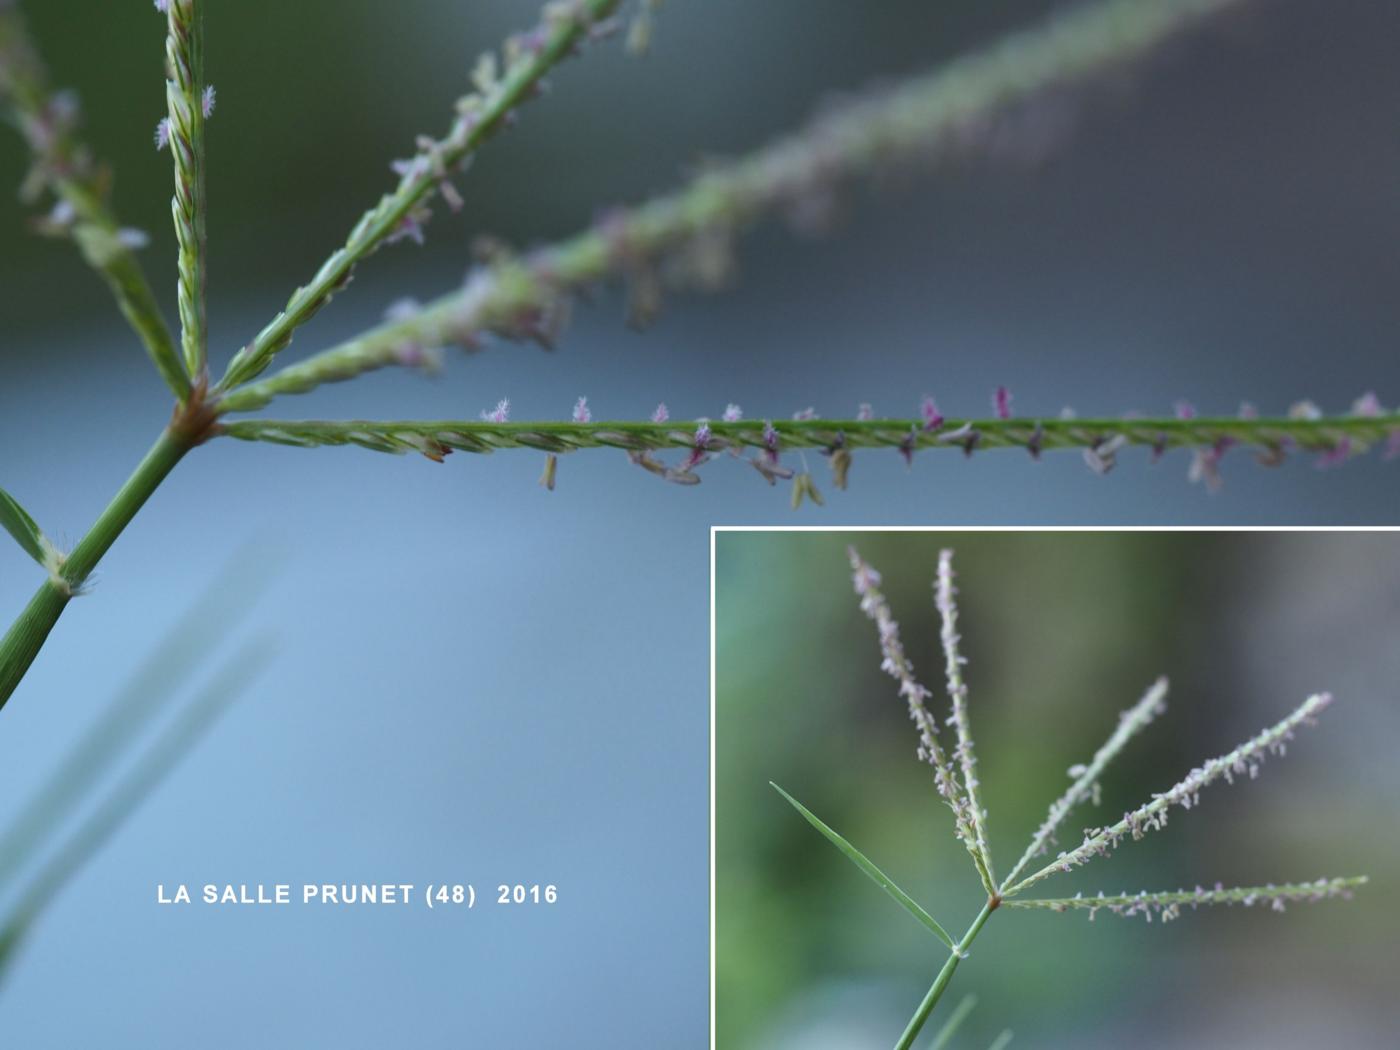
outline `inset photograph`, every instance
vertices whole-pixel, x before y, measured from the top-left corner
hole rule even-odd
[[[717,1045],[722,1048],[853,1047],[1377,1047],[1390,1045],[1400,1017],[1386,963],[1400,930],[1393,894],[1400,773],[1391,758],[1400,722],[1400,535],[1392,532],[715,531],[715,980]]]

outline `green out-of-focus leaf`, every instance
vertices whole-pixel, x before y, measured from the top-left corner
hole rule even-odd
[[[246,644],[223,664],[203,690],[184,706],[149,748],[50,857],[0,921],[0,977],[10,965],[20,944],[53,897],[107,842],[188,753],[192,752],[223,712],[244,692],[267,666],[274,651],[267,638]]]
[[[37,524],[24,508],[4,489],[0,487],[0,524],[32,558],[42,566],[48,567],[47,558],[52,548]]]
[[[939,1030],[928,1050],[943,1050],[966,1018],[975,1006],[977,1000],[975,995],[969,994],[960,1001]]]
[[[900,888],[867,858],[836,832],[829,827],[779,786],[771,782],[771,786],[783,796],[809,823],[820,832],[864,873],[936,935],[952,950],[957,951],[955,942],[945,929],[922,907]]]

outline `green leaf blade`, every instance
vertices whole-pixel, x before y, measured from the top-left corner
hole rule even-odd
[[[949,933],[921,906],[851,844],[817,817],[776,783],[770,782],[771,786],[811,824],[867,876],[939,938],[950,950],[957,951],[956,943]]]
[[[0,487],[0,524],[36,562],[47,569],[49,565],[49,558],[53,548],[35,521],[21,505],[4,489]]]

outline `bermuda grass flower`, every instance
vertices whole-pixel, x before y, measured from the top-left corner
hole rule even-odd
[[[912,1047],[971,945],[992,914],[1000,908],[1087,911],[1091,920],[1100,909],[1122,916],[1167,921],[1180,917],[1184,909],[1218,905],[1265,906],[1280,913],[1290,904],[1350,898],[1366,877],[1335,877],[1228,888],[1217,882],[1213,889],[1148,891],[1090,897],[1026,898],[1023,892],[1165,827],[1172,808],[1188,811],[1200,804],[1207,787],[1258,776],[1267,757],[1282,757],[1298,730],[1312,725],[1332,703],[1331,693],[1315,693],[1284,718],[1220,756],[1206,761],[1108,826],[1088,828],[1077,845],[1026,873],[1053,843],[1072,813],[1084,802],[1099,803],[1099,781],[1108,766],[1138,734],[1164,713],[1168,682],[1157,678],[1137,703],[1123,713],[1107,739],[1087,762],[1070,767],[1071,786],[1053,802],[1024,852],[1002,880],[996,877],[971,725],[951,549],[940,552],[934,590],[950,713],[945,724],[956,732],[956,741],[950,753],[941,742],[939,719],[931,707],[932,691],[919,682],[888,603],[881,591],[882,575],[851,548],[849,554],[854,589],[862,612],[875,624],[882,669],[898,683],[897,691],[915,725],[918,757],[932,767],[935,790],[952,812],[954,837],[966,848],[987,900],[961,939],[955,940],[931,913],[891,881],[874,863],[778,785],[773,785],[797,811],[867,875],[950,948],[950,954],[896,1045],[897,1050]]]

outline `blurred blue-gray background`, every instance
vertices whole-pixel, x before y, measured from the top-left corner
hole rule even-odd
[[[15,809],[236,547],[253,541],[282,564],[257,619],[283,639],[277,665],[57,902],[28,940],[0,997],[5,1029],[17,1043],[444,1045],[700,1045],[706,1032],[706,527],[713,522],[1347,523],[1397,520],[1396,473],[1374,457],[1325,473],[1301,461],[1270,472],[1227,459],[1225,491],[1213,497],[1186,483],[1183,455],[1151,468],[1139,455],[1102,480],[1069,454],[1034,465],[1018,455],[859,458],[849,491],[798,518],[752,471],[717,462],[696,490],[663,485],[609,452],[565,459],[555,494],[536,487],[539,459],[526,453],[432,463],[348,450],[303,452],[216,442],[185,463],[116,546],[0,718],[0,817]],[[910,413],[927,390],[950,411],[981,411],[994,385],[1008,384],[1022,413],[1166,411],[1179,396],[1224,413],[1246,398],[1273,412],[1304,396],[1340,411],[1365,389],[1398,400],[1399,82],[1391,56],[1400,14],[1392,5],[1271,0],[1176,44],[1086,95],[1073,134],[1037,167],[981,161],[858,196],[833,234],[807,242],[769,225],[746,242],[738,285],[722,297],[676,300],[648,334],[626,330],[617,293],[583,308],[558,354],[507,345],[450,365],[441,380],[385,374],[282,404],[295,416],[467,417],[509,395],[518,418],[561,417],[585,394],[599,417],[642,417],[664,399],[678,418],[716,414],[732,400],[757,417],[800,409]],[[293,359],[374,323],[393,299],[451,289],[481,231],[527,244],[585,227],[600,208],[670,187],[703,155],[741,153],[798,122],[828,94],[926,68],[1061,5],[1043,2],[870,4],[672,0],[645,59],[604,44],[569,66],[462,180],[468,208],[434,223],[427,247],[383,251],[287,353]],[[210,131],[211,342],[219,364],[272,315],[388,184],[388,160],[411,152],[414,134],[441,128],[477,53],[533,19],[533,4],[245,2],[210,6],[208,67],[221,101]],[[76,541],[165,421],[163,388],[70,246],[28,237],[24,209],[0,194],[0,478],[60,540]],[[145,259],[168,306],[174,293],[168,158],[149,147],[162,106],[160,20],[145,1],[47,0],[26,6],[59,82],[83,93],[91,141],[114,164],[119,213],[154,236]],[[156,907],[155,882],[449,879],[559,883],[562,901],[550,911],[229,913]],[[17,611],[37,581],[22,553],[0,549],[0,605]],[[13,136],[0,140],[0,186],[18,186],[25,162]]]

